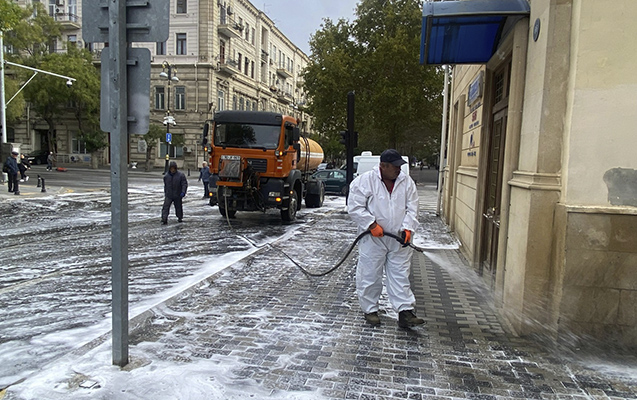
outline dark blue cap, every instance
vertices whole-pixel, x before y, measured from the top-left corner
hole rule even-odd
[[[380,157],[380,162],[390,163],[391,164],[395,166],[400,166],[407,163],[395,149],[388,149],[383,152]]]

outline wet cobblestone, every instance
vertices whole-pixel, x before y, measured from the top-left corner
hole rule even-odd
[[[172,304],[164,306],[147,324],[154,329],[144,329],[131,335],[132,346],[151,339],[158,344],[155,348],[160,358],[180,362],[207,360],[212,363],[233,365],[234,385],[247,380],[269,390],[271,399],[283,392],[311,392],[316,398],[369,400],[396,399],[637,399],[637,377],[603,372],[575,360],[544,341],[509,336],[499,323],[488,294],[481,284],[481,278],[472,273],[456,249],[429,249],[426,255],[413,253],[412,282],[417,301],[417,313],[427,321],[424,326],[408,330],[398,328],[395,315],[383,297],[380,327],[373,328],[365,324],[354,292],[355,254],[340,268],[324,278],[309,278],[279,251],[318,271],[326,270],[338,261],[357,234],[347,214],[336,212],[306,224],[293,240],[263,249],[249,261],[219,273],[210,283],[186,294]],[[422,212],[423,233],[439,232],[441,242],[453,243],[441,221],[431,213]],[[174,348],[170,343],[176,337],[188,346]],[[165,320],[163,324],[152,324],[159,319]]]

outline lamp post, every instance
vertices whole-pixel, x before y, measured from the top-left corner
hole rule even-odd
[[[176,125],[176,123],[173,116],[170,115],[170,95],[171,87],[170,89],[171,82],[177,82],[180,80],[176,75],[176,67],[165,61],[162,64],[163,71],[158,75],[162,78],[167,79],[168,83],[167,97],[166,110],[166,115],[164,118],[163,124],[166,125],[166,146],[165,167],[164,174],[168,172],[170,155],[170,150],[172,139],[170,132],[170,125]]]

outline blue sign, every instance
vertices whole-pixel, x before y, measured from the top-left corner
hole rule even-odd
[[[167,143],[171,143],[172,141],[172,134],[170,133],[166,133],[166,141]]]

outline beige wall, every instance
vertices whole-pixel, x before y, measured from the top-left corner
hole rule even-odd
[[[565,145],[568,149],[564,169],[565,189],[562,200],[570,204],[595,205],[619,205],[629,203],[637,207],[637,188],[633,187],[637,180],[637,158],[634,153],[637,146],[637,75],[634,70],[637,63],[636,39],[637,26],[632,18],[637,14],[637,3],[633,0],[615,0],[610,7],[605,1],[579,1],[574,8],[574,37],[571,44],[572,53],[569,102],[566,117],[566,135]],[[609,199],[609,186],[615,189]],[[620,168],[624,171],[614,170]]]
[[[592,0],[572,1],[532,0],[529,27],[537,20],[542,24],[538,41],[532,39],[532,29],[528,29],[528,41],[522,50],[526,57],[525,72],[513,77],[511,99],[523,95],[522,118],[518,128],[508,126],[504,188],[506,211],[506,231],[501,233],[500,261],[496,283],[500,311],[516,333],[525,334],[536,332],[570,338],[591,336],[617,344],[637,347],[637,171],[637,136],[634,131],[637,126],[637,75],[633,71],[637,56],[633,49],[637,36],[637,27],[632,20],[637,13],[637,2],[630,0],[603,2]],[[489,131],[488,121],[472,126],[475,117],[465,105],[462,123],[450,135],[450,148],[458,149],[460,162],[450,166],[445,191],[450,223],[463,245],[463,252],[470,261],[476,261],[479,237],[480,205],[483,194],[480,186],[486,166],[485,155],[479,156],[480,144]],[[453,97],[466,95],[468,86],[480,70],[480,66],[455,66],[454,71]],[[506,49],[506,42],[489,65],[496,65],[522,42],[513,40],[513,49]],[[477,145],[475,158],[468,155],[471,132]],[[516,115],[510,99],[509,124]],[[490,115],[490,108],[478,113]],[[521,78],[523,86],[515,85]]]
[[[450,134],[448,160],[455,158],[456,163],[449,162],[452,168],[446,178],[448,190],[445,200],[446,210],[452,213],[450,217],[450,224],[455,232],[461,244],[461,250],[467,259],[474,261],[478,256],[475,251],[477,188],[478,184],[477,173],[478,160],[480,155],[480,145],[482,138],[482,131],[484,127],[483,112],[484,97],[479,98],[474,104],[468,106],[467,101],[469,86],[486,69],[482,66],[456,66],[453,71],[452,93],[453,92],[451,117],[454,122]]]

